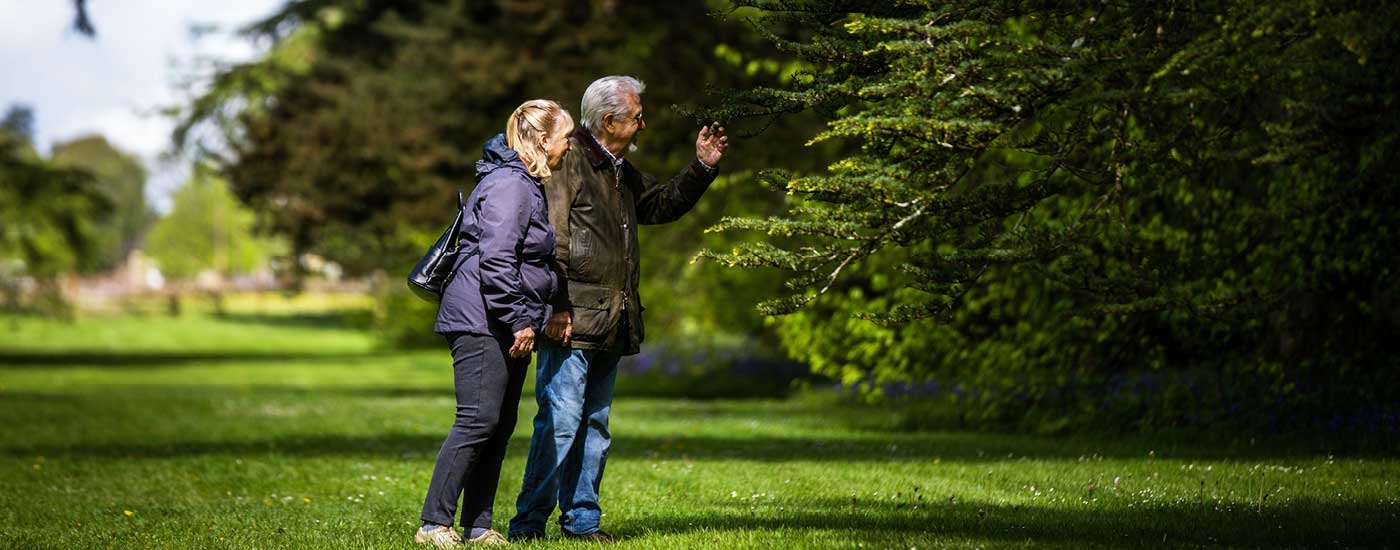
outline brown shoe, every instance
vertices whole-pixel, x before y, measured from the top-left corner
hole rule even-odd
[[[563,533],[566,539],[581,540],[592,542],[611,544],[617,542],[616,538],[601,530],[585,534],[576,534],[565,531]]]
[[[448,526],[440,525],[427,530],[421,529],[417,530],[414,540],[416,544],[434,546],[434,547],[447,549],[448,548],[455,549],[463,547],[463,542],[460,536],[455,530]]]

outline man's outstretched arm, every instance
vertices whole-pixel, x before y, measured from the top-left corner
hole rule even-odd
[[[678,219],[692,209],[719,173],[719,164],[728,147],[728,138],[723,127],[716,123],[701,128],[696,143],[696,158],[665,184],[655,184],[651,181],[644,181],[645,188],[638,197],[637,206],[638,223],[647,225],[667,223]]]

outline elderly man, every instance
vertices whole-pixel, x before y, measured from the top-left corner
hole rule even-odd
[[[718,174],[718,163],[729,145],[723,129],[716,124],[701,129],[696,142],[696,158],[664,185],[627,162],[625,155],[635,149],[638,134],[646,128],[641,101],[645,85],[633,77],[611,76],[596,80],[585,91],[582,102],[582,124],[571,137],[572,150],[564,160],[564,166],[544,182],[551,224],[557,235],[556,263],[560,284],[537,359],[536,399],[539,406],[516,516],[510,521],[509,535],[512,540],[541,538],[556,502],[561,512],[559,521],[565,536],[611,542],[612,538],[600,529],[599,489],[610,444],[608,420],[618,362],[621,356],[636,354],[643,339],[642,306],[638,291],[639,273],[637,224],[663,224],[678,219],[692,208]]]

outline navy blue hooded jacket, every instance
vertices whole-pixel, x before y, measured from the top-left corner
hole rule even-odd
[[[552,267],[556,245],[555,235],[549,223],[547,202],[539,180],[531,176],[515,151],[507,147],[504,135],[498,134],[483,146],[483,158],[476,163],[476,186],[463,206],[462,244],[468,252],[477,251],[458,258],[457,272],[444,291],[435,326],[436,333],[465,332],[484,335],[508,336],[529,326],[539,333],[549,313],[548,303],[558,284]]]

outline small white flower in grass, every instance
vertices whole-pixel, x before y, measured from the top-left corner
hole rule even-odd
[[[731,491],[730,496],[732,498],[736,498],[739,496],[738,495],[737,491]]]

